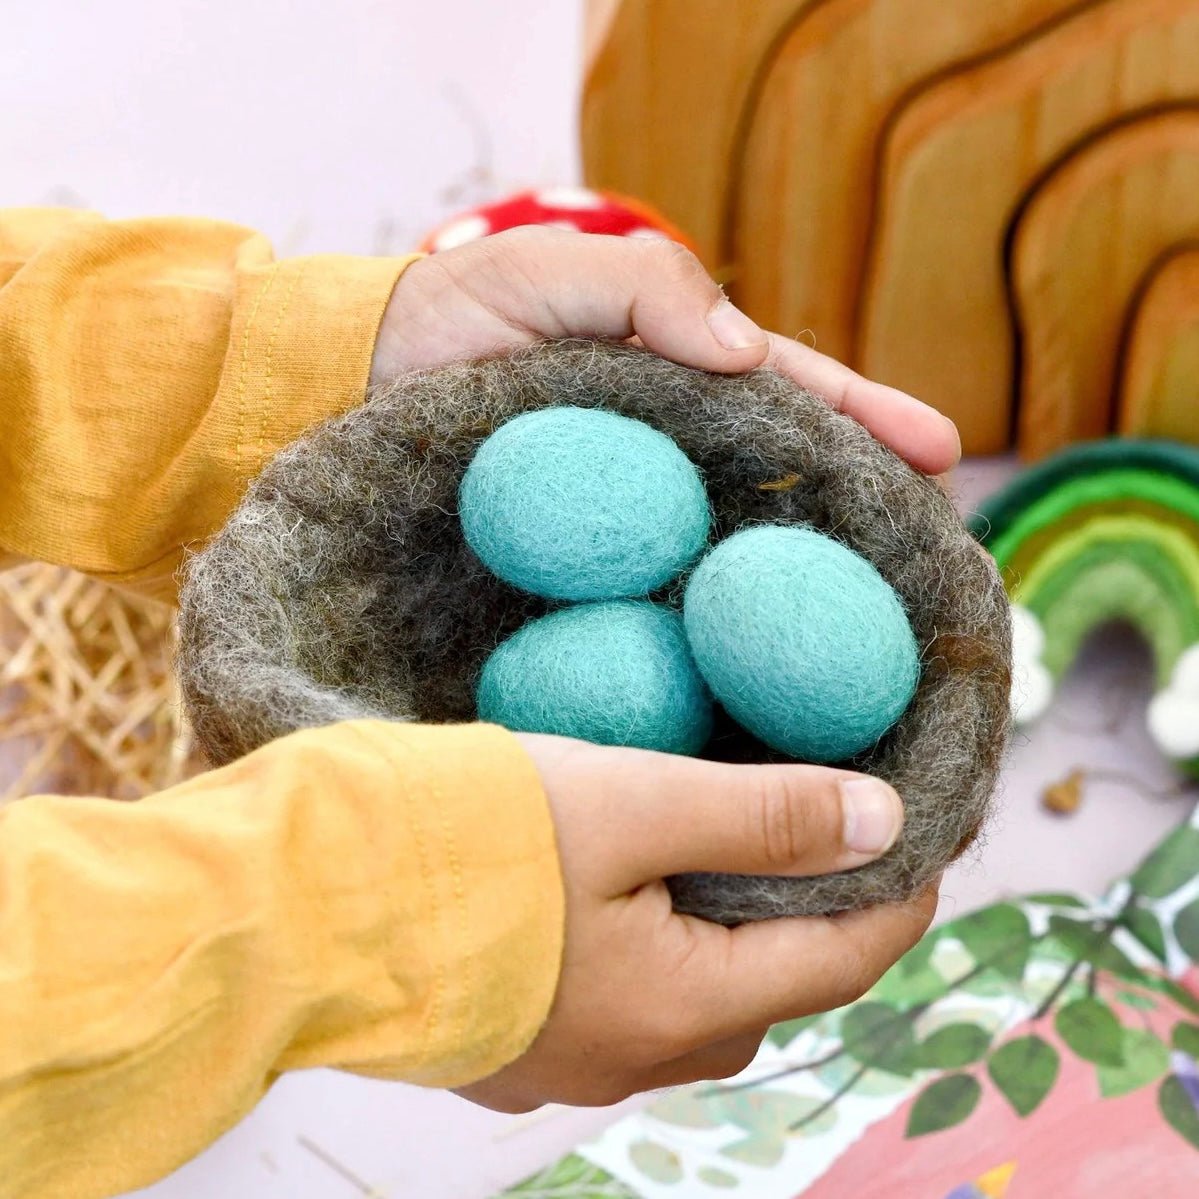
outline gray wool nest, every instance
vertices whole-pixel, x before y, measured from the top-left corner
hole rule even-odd
[[[220,534],[189,565],[182,595],[179,667],[186,704],[199,741],[214,764],[224,764],[294,730],[358,718],[450,722],[474,719],[474,687],[483,662],[498,642],[550,606],[502,583],[486,570],[465,545],[456,512],[458,482],[477,447],[501,422],[530,409],[559,405],[598,406],[645,421],[670,435],[700,468],[712,499],[718,539],[753,522],[806,523],[835,537],[871,561],[902,599],[921,650],[921,680],[911,707],[880,743],[848,764],[889,781],[906,801],[906,825],[900,841],[883,859],[853,871],[809,879],[692,873],[670,879],[676,909],[729,925],[778,916],[824,914],[913,897],[972,842],[985,822],[1007,736],[1010,680],[1010,611],[1000,579],[937,484],[916,472],[854,422],[774,372],[725,377],[679,366],[630,346],[571,340],[539,344],[513,354],[404,376],[374,390],[364,405],[321,426],[279,454],[255,482]],[[708,748],[707,756],[734,761],[779,761],[779,756],[725,720]]]

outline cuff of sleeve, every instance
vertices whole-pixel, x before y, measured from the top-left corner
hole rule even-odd
[[[519,1057],[534,1040],[549,1013],[559,977],[564,936],[565,898],[552,820],[540,776],[514,736],[494,726],[412,726],[368,722],[355,724],[407,778],[420,778],[423,795],[409,800],[416,839],[427,847],[426,892],[432,934],[435,1017],[430,1021],[423,1060],[406,1067],[405,1080],[427,1086],[456,1087],[488,1076]]]
[[[285,260],[243,274],[222,385],[235,412],[233,451],[242,485],[259,473],[268,460],[312,426],[359,404],[365,399],[375,342],[384,312],[399,277],[420,255],[392,258],[319,255]]]

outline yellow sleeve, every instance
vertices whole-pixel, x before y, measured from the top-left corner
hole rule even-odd
[[[240,226],[200,219],[105,220],[87,212],[29,209],[0,211],[0,416],[0,556],[43,560],[71,566],[162,599],[173,599],[182,546],[200,541],[219,528],[250,480],[273,454],[313,424],[363,401],[376,333],[392,289],[411,257],[395,259],[326,255],[275,261],[265,238]]]
[[[358,722],[292,735],[240,761],[136,804],[43,797],[21,800],[0,811],[0,1188],[24,1198],[107,1196],[149,1183],[197,1153],[252,1108],[279,1071],[321,1065],[447,1087],[483,1077],[519,1055],[535,1035],[552,999],[561,945],[562,899],[553,834],[535,769],[509,734],[489,726],[435,727]]]
[[[549,1011],[559,968],[564,902],[549,811],[535,769],[511,736],[488,727],[437,728],[362,722],[296,734],[228,767],[134,805],[51,797],[25,798],[0,812],[0,1192],[28,1199],[103,1197],[147,1183],[195,1154],[248,1111],[281,1070],[323,1065],[443,1087],[481,1078],[520,1055]],[[90,213],[0,212],[0,561],[18,557],[55,561],[169,600],[183,546],[217,530],[260,465],[313,423],[362,401],[378,322],[405,261],[322,257],[275,262],[261,237],[234,226],[197,220],[106,222]]]

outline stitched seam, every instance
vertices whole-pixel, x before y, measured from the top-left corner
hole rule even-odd
[[[444,943],[443,914],[434,890],[428,855],[415,804],[407,788],[403,788],[404,796],[404,805],[408,813],[423,883],[436,926],[438,941]],[[433,987],[428,1010],[423,1024],[420,1042],[419,1060],[422,1067],[431,1055],[431,1043],[435,1029],[441,1017],[446,985],[446,972],[444,960],[439,957],[434,973]]]
[[[400,786],[400,791],[416,851],[423,887],[436,927],[438,940],[444,945],[443,914],[434,890],[426,847],[415,805],[407,787]],[[433,984],[428,1009],[423,1023],[416,1067],[423,1067],[431,1055],[430,1045],[435,1027],[441,1015],[446,983],[446,973],[444,961],[439,960],[434,970]],[[381,749],[373,738],[359,731],[377,753]],[[406,755],[411,758],[418,758],[409,747],[399,742]],[[391,761],[392,756],[384,749],[383,756]]]
[[[439,823],[444,838],[446,857],[450,868],[453,896],[462,948],[462,994],[469,999],[473,995],[474,979],[473,955],[466,950],[469,943],[469,925],[460,858],[453,829],[447,815],[448,806],[436,781],[430,779],[427,784],[439,816]],[[462,1004],[452,1024],[451,1044],[462,1045],[465,1032],[466,1004]]]
[[[249,367],[249,343],[259,309],[278,272],[279,264],[275,263],[262,285],[257,295],[243,330],[240,368],[237,387],[238,405],[238,416],[237,433],[234,451],[235,461],[241,466],[247,414],[247,405],[246,401]]]
[[[262,467],[267,427],[273,396],[274,374],[274,350],[281,325],[288,311],[298,284],[308,264],[306,259],[293,274],[280,306],[269,336],[265,358],[265,386],[255,452],[255,472]]]

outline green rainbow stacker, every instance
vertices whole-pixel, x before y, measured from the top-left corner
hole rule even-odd
[[[1071,665],[1089,634],[1103,624],[1122,620],[1137,629],[1152,649],[1157,686],[1147,713],[1149,731],[1162,752],[1199,775],[1199,450],[1170,441],[1114,439],[1077,445],[1022,473],[972,518],[972,529],[996,559],[1013,605],[1014,713],[1017,723],[1029,723],[1046,711],[1056,686]]]

